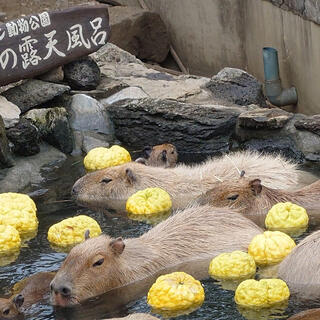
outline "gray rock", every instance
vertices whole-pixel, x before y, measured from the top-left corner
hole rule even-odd
[[[68,83],[72,89],[79,90],[93,90],[99,85],[100,81],[100,70],[96,62],[92,58],[88,57],[85,57],[78,60],[72,62],[64,66],[64,78]]]
[[[296,128],[300,130],[304,130],[309,131],[318,135],[320,135],[320,115],[314,115],[314,116],[303,118],[305,119],[297,120],[294,124]]]
[[[210,90],[214,99],[218,100],[222,103],[226,103],[240,105],[246,105],[255,104],[261,106],[265,106],[266,104],[264,95],[262,89],[262,84],[255,78],[253,76],[242,70],[233,68],[223,68],[217,75],[213,76],[211,80],[206,84],[206,88]]]
[[[92,132],[86,132],[88,133],[84,133],[83,136],[82,151],[86,154],[92,149],[98,147],[109,147],[110,145],[111,144],[107,141],[108,139],[107,137],[101,134],[96,133]]]
[[[41,144],[41,152],[35,155],[28,157],[27,162],[25,158],[21,157],[15,159],[15,165],[13,168],[1,170],[0,173],[0,192],[20,192],[29,186],[35,184],[39,183],[45,179],[41,174],[41,169],[45,166],[50,168],[54,164],[57,166],[61,165],[66,158],[66,155],[54,148],[46,144]]]
[[[29,156],[34,155],[40,152],[39,139],[39,131],[31,122],[27,120],[22,118],[17,125],[13,127],[8,129],[6,133],[8,138],[13,144],[13,152],[19,155],[25,156]]]
[[[157,13],[148,11],[140,8],[127,6],[129,7],[118,6],[109,8],[109,13],[111,29],[111,37],[109,41],[114,44],[143,60],[148,60],[156,62],[163,62],[168,55],[170,42],[169,41],[169,36],[165,25]]]
[[[101,103],[104,104],[113,104],[113,103],[128,99],[138,99],[147,98],[149,97],[141,88],[137,87],[128,87],[113,95],[105,99],[100,100]]]
[[[240,115],[238,121],[240,126],[245,128],[249,128],[262,129],[260,128],[269,129],[276,129],[283,128],[286,123],[293,117],[293,114],[287,112],[281,109],[277,108],[270,109],[259,109],[252,111],[245,112]]]
[[[9,128],[12,127],[19,122],[20,113],[21,113],[20,109],[17,106],[10,102],[4,97],[0,96],[0,115],[2,118],[4,122],[5,128]]]
[[[57,108],[39,109],[34,109],[27,112],[24,117],[32,121],[32,122],[39,130],[41,138],[43,139],[63,152],[69,154],[73,151],[73,136],[67,117],[68,116],[67,111],[63,108],[55,107]]]
[[[168,100],[140,99],[142,100],[130,100],[122,101],[106,107],[114,123],[116,136],[121,142],[134,148],[141,148],[147,145],[153,145],[168,142],[172,143],[176,146],[180,153],[196,153],[201,152],[209,154],[217,154],[229,150],[229,140],[234,131],[235,126],[238,116],[241,112],[241,108],[231,108],[220,106],[206,106],[181,103],[176,101]]]
[[[49,82],[60,83],[64,80],[64,72],[62,66],[60,66],[58,67],[53,69],[37,77],[38,79]]]
[[[255,139],[246,142],[242,145],[245,149],[256,150],[260,152],[267,153],[281,154],[288,159],[291,159],[299,163],[304,163],[305,158],[302,152],[298,149],[293,140],[289,137],[284,137],[286,138]]]
[[[0,168],[9,167],[13,166],[13,162],[10,153],[10,148],[9,150],[8,140],[6,135],[4,123],[0,114]]]
[[[8,100],[18,106],[23,113],[31,109],[56,97],[61,95],[65,92],[69,91],[70,87],[68,86],[46,82],[39,80],[32,79],[25,82],[18,86],[12,88],[2,93]]]

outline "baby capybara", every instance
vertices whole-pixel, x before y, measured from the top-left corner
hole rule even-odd
[[[245,151],[223,156],[219,158],[211,159],[199,165],[190,166],[180,165],[174,168],[163,168],[146,166],[135,162],[131,162],[90,173],[79,179],[74,185],[72,190],[72,194],[76,201],[81,205],[94,208],[113,209],[112,203],[116,201],[126,201],[131,195],[140,190],[150,187],[160,187],[167,191],[171,196],[174,210],[178,208],[182,209],[202,194],[213,188],[218,182],[233,179],[239,175],[236,167],[246,170],[246,176],[251,179],[262,179],[267,186],[272,186],[278,188],[287,188],[295,186],[299,179],[299,172],[296,166],[279,156],[275,157],[270,155],[262,155],[255,152]]]
[[[260,226],[264,226],[265,219],[268,212],[276,203],[288,201],[304,207],[307,211],[320,210],[320,204],[319,200],[320,196],[320,180],[317,181],[305,187],[295,191],[290,191],[271,188],[263,185],[260,179],[249,179],[244,176],[237,179],[218,183],[217,185],[202,196],[199,197],[198,201],[200,204],[204,204],[208,203],[217,207],[229,207],[240,212]]]
[[[148,166],[160,167],[169,168],[175,167],[178,159],[178,153],[176,148],[174,145],[167,143],[159,145],[157,145],[152,147],[148,146],[143,149],[143,157],[137,159],[134,161],[144,164]]]
[[[90,239],[74,247],[66,258],[51,284],[51,290],[52,302],[57,305],[64,306],[78,303],[91,297],[99,295],[113,289],[150,276],[169,267],[174,269],[175,265],[191,262],[195,259],[210,259],[221,253],[237,250],[247,250],[249,243],[255,235],[259,234],[263,231],[247,218],[228,209],[217,209],[210,206],[194,206],[179,212],[157,225],[147,233],[137,238],[124,239],[120,238],[113,239],[105,235]],[[202,271],[207,274],[209,260]]]
[[[314,308],[316,309],[312,309],[301,312],[287,319],[288,320],[319,320],[320,318],[320,309],[318,308]]]

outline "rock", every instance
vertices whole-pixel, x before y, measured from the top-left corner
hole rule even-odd
[[[114,123],[116,136],[121,142],[134,148],[141,148],[147,145],[153,145],[168,142],[173,143],[179,151],[179,155],[185,153],[197,153],[218,154],[229,150],[229,140],[234,131],[238,115],[242,112],[240,108],[235,108],[211,105],[202,106],[190,104],[169,100],[139,99],[141,100],[127,100],[118,102],[106,107]]]
[[[88,57],[85,57],[67,64],[64,67],[64,78],[68,83],[72,89],[79,90],[93,90],[99,85],[100,81],[100,70],[96,62],[92,58]]]
[[[262,107],[266,106],[266,101],[262,89],[262,84],[255,78],[253,76],[242,70],[233,68],[224,68],[216,75],[212,77],[210,81],[206,84],[206,88],[210,90],[214,99],[216,99],[222,103],[225,103],[241,105],[246,105],[255,104]]]
[[[300,130],[304,130],[309,131],[318,135],[320,135],[320,115],[315,115],[313,116],[304,118],[304,119],[296,121],[294,125],[295,125],[296,128]]]
[[[19,122],[20,113],[21,113],[20,109],[14,104],[10,102],[4,97],[0,96],[0,115],[2,118],[4,122],[5,128],[9,128],[12,127]]]
[[[304,163],[305,158],[302,152],[298,150],[293,140],[289,137],[284,137],[286,138],[281,137],[280,139],[273,138],[269,139],[253,139],[244,143],[243,146],[246,149],[256,150],[260,152],[280,154],[287,158],[287,159],[291,159],[299,163]]]
[[[293,114],[287,112],[281,109],[277,108],[273,108],[271,109],[257,109],[253,111],[243,112],[239,117],[238,122],[241,127],[250,128],[261,129],[259,128],[268,129],[276,129],[283,128],[286,123],[293,117]]]
[[[13,152],[19,155],[26,156],[34,155],[40,152],[39,141],[39,132],[37,128],[33,124],[27,120],[22,118],[17,125],[7,130],[7,135],[8,139],[12,142],[14,146],[13,148]]]
[[[56,108],[40,109],[34,109],[27,112],[24,117],[32,121],[32,122],[39,130],[40,135],[43,139],[63,152],[69,154],[73,151],[73,136],[67,117],[68,115],[66,109],[57,107]]]
[[[111,36],[109,41],[114,44],[143,60],[148,60],[156,62],[163,62],[166,58],[168,54],[170,45],[168,32],[165,25],[157,13],[148,11],[137,7],[132,7],[118,6],[109,8],[109,12],[111,31]]]
[[[41,80],[49,82],[60,83],[64,80],[64,72],[62,66],[57,67],[49,71],[44,74],[37,77],[38,78]]]
[[[100,100],[101,103],[104,104],[112,104],[116,102],[128,99],[138,99],[147,98],[149,97],[141,88],[137,87],[128,87],[113,95],[105,99]]]
[[[13,168],[2,170],[0,172],[0,192],[20,192],[25,190],[28,186],[33,185],[39,183],[45,179],[41,175],[41,169],[45,166],[50,168],[54,165],[58,166],[62,164],[65,159],[66,161],[66,155],[54,148],[46,144],[41,144],[41,152],[35,155],[28,157],[27,161],[24,157],[19,157],[15,159],[15,165]]]
[[[109,147],[110,145],[110,143],[106,141],[106,137],[104,135],[92,132],[88,132],[83,134],[82,151],[86,154],[92,149],[98,147]]]
[[[46,82],[39,80],[32,79],[25,82],[18,86],[12,88],[2,93],[9,101],[17,105],[23,113],[31,109],[56,97],[61,95],[65,92],[69,91],[70,87],[68,86]]]
[[[4,123],[0,114],[0,168],[9,167],[13,166],[13,162],[10,153],[10,148],[9,150],[8,140],[6,135]]]

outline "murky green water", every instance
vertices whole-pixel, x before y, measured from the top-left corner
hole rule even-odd
[[[82,208],[70,201],[60,202],[55,201],[68,200],[71,187],[76,179],[84,174],[81,159],[71,158],[62,167],[51,172],[45,169],[42,171],[47,181],[39,185],[33,185],[30,191],[37,204],[38,210],[39,226],[38,235],[28,243],[27,247],[22,248],[18,259],[10,265],[0,268],[0,296],[6,295],[14,283],[37,272],[57,270],[65,257],[65,253],[57,253],[50,246],[46,238],[48,228],[53,224],[65,218],[80,214],[88,214],[98,221],[104,233],[114,237],[136,237],[150,229],[150,225],[130,220],[123,215],[114,213],[101,213]],[[108,318],[118,316],[124,316],[130,313],[139,312],[150,312],[145,296],[125,306],[117,306],[121,303],[122,291],[106,295],[102,301],[89,303],[80,308],[62,309],[55,309],[47,303],[35,305],[25,313],[25,319],[48,319],[71,320],[80,319],[87,320]],[[203,306],[189,315],[181,316],[175,319],[223,319],[227,320],[244,319],[233,300],[234,292],[222,289],[220,285],[211,279],[203,280],[206,297]],[[279,314],[246,314],[246,319],[283,319],[302,310],[317,307],[317,304],[299,305],[296,301],[290,300],[288,307]],[[320,176],[320,169],[314,166],[306,166],[307,170]],[[312,224],[303,236],[319,228]],[[133,284],[132,288],[136,289],[139,284]]]

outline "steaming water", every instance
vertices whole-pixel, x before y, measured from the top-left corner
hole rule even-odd
[[[44,271],[53,271],[58,269],[66,254],[58,253],[51,248],[46,238],[48,228],[53,224],[65,218],[80,214],[88,214],[99,222],[103,232],[111,236],[136,237],[150,229],[149,225],[139,222],[129,220],[123,214],[94,212],[78,206],[72,202],[61,202],[57,203],[53,201],[69,199],[69,194],[71,187],[76,179],[84,174],[81,159],[70,158],[62,167],[51,172],[45,167],[42,174],[46,179],[42,184],[33,186],[26,192],[31,192],[37,204],[38,209],[39,227],[37,236],[28,242],[27,246],[22,248],[19,257],[14,263],[0,268],[0,296],[8,295],[14,283],[37,272]],[[25,313],[25,319],[47,319],[71,320],[80,319],[87,320],[109,318],[119,316],[125,316],[130,313],[139,312],[151,312],[144,296],[126,305],[121,306],[124,296],[122,290],[117,290],[109,295],[108,294],[98,301],[89,302],[80,308],[55,309],[46,302],[35,305]],[[234,291],[223,289],[220,284],[209,278],[202,281],[205,291],[206,298],[202,307],[188,315],[182,316],[175,319],[222,319],[226,320],[245,319],[284,319],[302,310],[320,306],[316,304],[299,305],[296,301],[290,300],[287,308],[279,313],[276,309],[273,314],[264,312],[249,314],[239,311],[233,300]],[[138,291],[149,285],[147,282],[140,281],[128,287],[126,291]],[[320,169],[313,166],[305,168],[320,176]],[[318,229],[316,225],[311,225],[303,237],[314,230]]]

